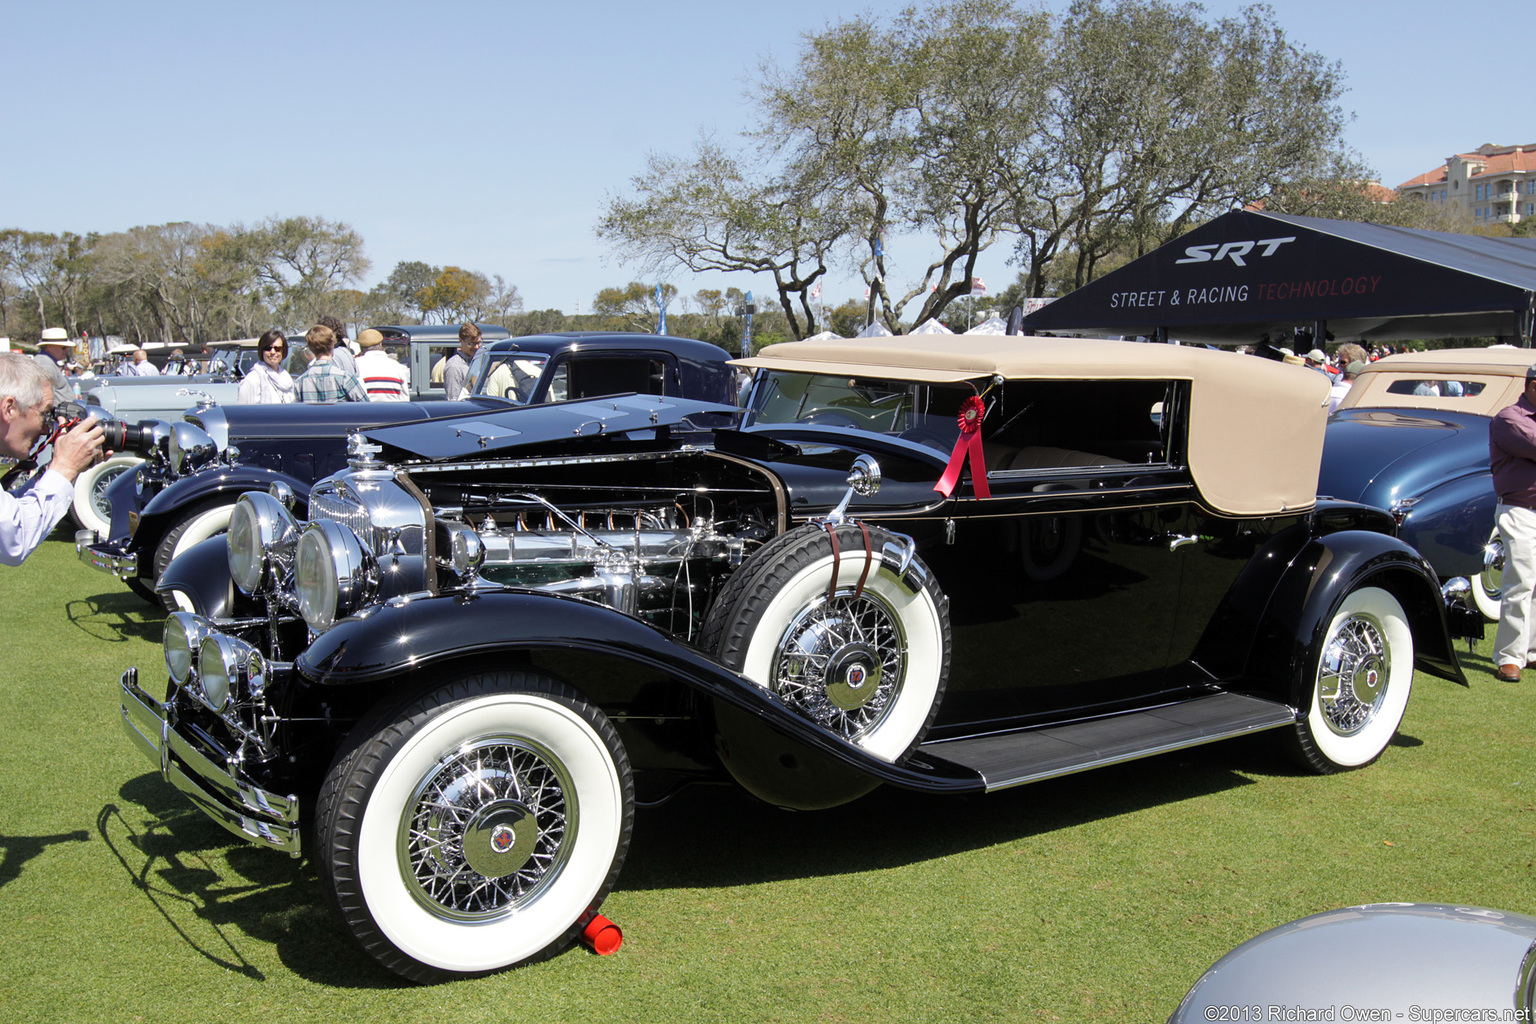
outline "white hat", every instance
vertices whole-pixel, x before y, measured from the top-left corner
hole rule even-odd
[[[40,344],[48,344],[53,343],[66,345],[70,343],[67,333],[64,328],[56,327],[43,329],[40,339]]]
[[[1315,348],[1308,352],[1306,358],[1310,360],[1319,362],[1326,361],[1326,354],[1321,350]]]

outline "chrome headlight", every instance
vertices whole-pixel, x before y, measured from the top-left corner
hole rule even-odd
[[[350,528],[330,520],[309,523],[299,537],[295,559],[295,587],[299,611],[311,630],[321,632],[333,625],[338,618],[350,614],[375,597],[378,589],[378,571],[376,559]]]
[[[217,456],[217,448],[211,437],[200,428],[186,421],[181,421],[172,425],[168,447],[169,462],[172,472],[178,475],[188,474],[213,462]]]
[[[202,640],[213,630],[210,620],[190,612],[180,611],[171,614],[167,619],[163,635],[164,654],[169,674],[176,684],[182,686],[187,684],[196,661]]]
[[[231,514],[227,537],[227,556],[232,578],[243,593],[254,594],[267,585],[276,585],[278,579],[292,563],[294,549],[299,533],[299,526],[289,510],[276,498],[265,492],[248,492],[239,498]]]
[[[222,711],[229,703],[237,685],[250,694],[252,677],[259,680],[259,688],[264,688],[267,670],[265,658],[252,645],[226,634],[214,632],[204,637],[199,646],[199,687],[209,707],[216,711]]]

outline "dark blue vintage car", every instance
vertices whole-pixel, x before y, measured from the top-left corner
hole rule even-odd
[[[347,926],[382,965],[417,981],[500,969],[608,929],[598,910],[621,868],[637,809],[691,784],[733,781],[774,806],[831,808],[885,783],[937,794],[977,794],[1254,732],[1272,731],[1305,769],[1330,774],[1380,757],[1399,728],[1416,669],[1460,682],[1450,635],[1476,613],[1449,618],[1435,574],[1378,508],[1315,499],[1327,383],[1309,370],[1184,347],[1009,337],[919,337],[775,345],[740,365],[755,371],[745,411],[711,433],[683,432],[690,419],[734,410],[677,397],[632,395],[485,411],[364,431],[346,468],[313,486],[304,523],[281,495],[249,490],[238,501],[227,532],[179,555],[160,580],[191,608],[167,619],[165,670],[126,671],[119,692],[126,730],[154,766],[212,819],[254,844],[313,858]]]
[[[1492,416],[1521,397],[1526,369],[1536,358],[1530,350],[1500,346],[1483,349],[1453,349],[1389,356],[1367,367],[1328,422],[1317,493],[1388,509],[1399,522],[1398,535],[1421,553],[1442,579],[1471,577],[1475,603],[1489,620],[1498,620],[1503,556],[1495,522],[1496,495],[1491,483],[1488,432]]]
[[[312,482],[345,467],[347,433],[382,425],[582,397],[631,392],[723,402],[733,398],[734,373],[727,365],[728,353],[713,344],[670,336],[583,332],[508,338],[483,345],[471,368],[472,396],[461,402],[435,401],[323,405],[214,405],[189,411],[182,422],[157,429],[149,463],[106,484],[106,494],[112,512],[106,538],[82,535],[76,544],[84,562],[122,577],[134,591],[153,601],[154,583],[173,557],[201,541],[223,532],[239,494],[280,484],[289,488],[302,515]],[[430,331],[407,336],[402,328],[383,328],[407,340],[444,344]]]

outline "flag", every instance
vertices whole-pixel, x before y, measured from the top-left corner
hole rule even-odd
[[[822,289],[819,281],[812,285],[810,292],[810,297],[813,301],[817,300],[821,297]]]
[[[971,290],[970,294],[974,296],[986,295],[986,287],[982,278],[974,276],[971,280]]]

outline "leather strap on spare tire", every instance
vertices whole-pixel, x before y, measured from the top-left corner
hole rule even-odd
[[[837,534],[837,524],[825,523],[824,528],[830,542],[833,558],[830,580],[827,595],[829,600],[835,597],[838,582],[841,554],[841,549]],[[857,600],[863,593],[874,557],[868,529],[862,521],[855,521],[852,525],[857,527],[861,533],[866,559],[853,596]]]

